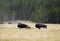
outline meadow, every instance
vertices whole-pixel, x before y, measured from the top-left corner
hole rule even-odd
[[[17,23],[13,24],[0,24],[0,41],[60,41],[60,24],[46,24],[48,29],[44,29],[44,28],[39,29],[35,28],[35,23],[29,22],[26,23],[25,21],[25,23],[31,27],[31,29],[20,29],[17,27]]]

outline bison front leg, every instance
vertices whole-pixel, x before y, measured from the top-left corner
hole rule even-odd
[[[47,26],[44,27],[47,29]]]
[[[46,28],[47,30],[47,27]]]
[[[38,29],[40,29],[39,27]]]

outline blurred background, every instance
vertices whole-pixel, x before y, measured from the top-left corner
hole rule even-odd
[[[0,0],[0,23],[2,23],[6,21],[10,21],[8,22],[19,20],[25,20],[35,22],[39,23],[37,22],[46,23],[60,23],[60,0]]]

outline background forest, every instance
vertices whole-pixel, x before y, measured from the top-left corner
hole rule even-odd
[[[8,21],[21,20],[26,20],[36,22],[50,23],[60,23],[60,0],[0,0],[0,23],[2,23],[4,21]]]

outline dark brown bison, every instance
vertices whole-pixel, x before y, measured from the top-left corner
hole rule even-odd
[[[47,30],[47,25],[43,24],[40,24],[38,23],[34,26],[39,29],[42,28],[46,28]]]
[[[18,23],[17,27],[20,28],[32,28],[27,25],[26,24]]]

